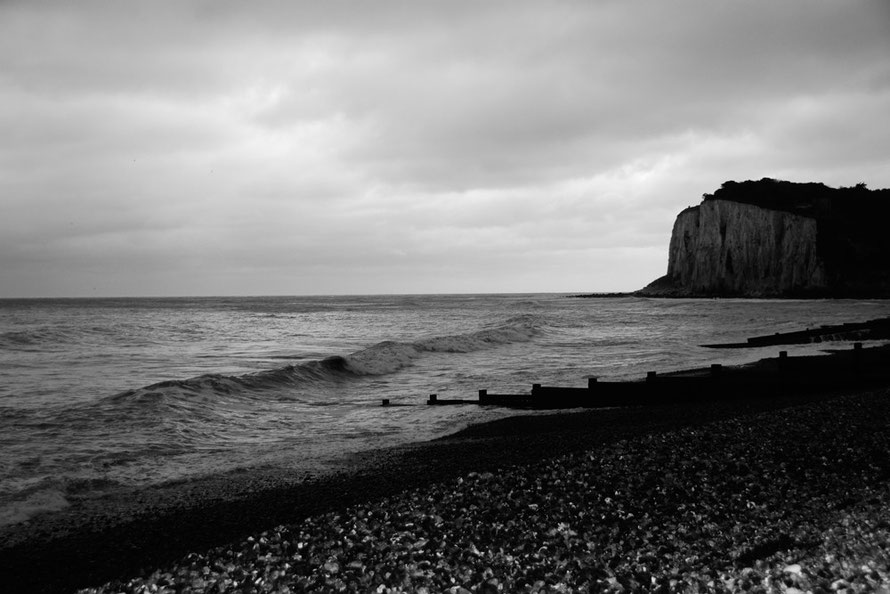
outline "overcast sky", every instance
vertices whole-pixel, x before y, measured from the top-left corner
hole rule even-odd
[[[671,227],[677,213],[726,181],[768,178],[890,188],[890,2],[788,1],[382,2],[170,2],[8,1],[0,2],[0,296],[217,295],[591,291],[634,290],[665,273]]]

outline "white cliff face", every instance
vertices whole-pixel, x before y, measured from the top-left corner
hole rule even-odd
[[[757,296],[776,296],[826,289],[828,281],[824,264],[817,254],[817,222],[813,218],[731,201],[717,199],[707,201],[681,212],[676,219],[671,240],[667,278],[672,286],[685,293]]]

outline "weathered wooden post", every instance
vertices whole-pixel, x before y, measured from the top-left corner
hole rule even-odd
[[[385,407],[389,406],[390,404],[390,399],[382,399],[382,406]]]
[[[598,379],[597,377],[588,377],[588,390],[594,390],[596,386]]]
[[[788,355],[787,351],[779,351],[778,367],[780,375],[787,375],[788,371]]]
[[[486,403],[487,399],[487,390],[485,389],[480,389],[478,392],[478,398],[479,404],[483,404]]]
[[[646,378],[642,390],[642,396],[645,401],[651,403],[659,400],[662,395],[660,389],[661,387],[657,381],[657,373],[654,371],[647,371]]]
[[[429,397],[428,403],[429,405],[433,405],[437,404],[437,394],[430,394]]]
[[[720,386],[721,388],[724,383],[722,380],[723,365],[719,364],[711,364],[710,369],[710,377],[704,380],[706,384],[709,383],[713,387]]]

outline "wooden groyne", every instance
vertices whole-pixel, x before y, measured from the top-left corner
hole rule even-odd
[[[743,398],[762,398],[795,393],[817,393],[847,388],[890,385],[890,345],[865,349],[857,342],[852,349],[819,356],[789,357],[786,351],[781,351],[777,357],[765,359],[749,365],[730,367],[715,364],[707,368],[665,373],[649,372],[643,381],[601,381],[595,377],[588,378],[586,387],[554,387],[535,384],[527,394],[501,394],[480,390],[477,399],[439,399],[435,393],[429,396],[428,405],[445,405],[468,404],[536,409],[595,408],[650,405]]]
[[[830,341],[872,340],[890,339],[890,318],[881,318],[858,323],[846,323],[838,325],[824,325],[817,328],[747,338],[745,342],[700,345],[709,348],[746,348],[768,346],[802,344],[818,343]]]

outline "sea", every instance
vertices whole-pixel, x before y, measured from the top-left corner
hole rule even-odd
[[[474,399],[480,388],[499,393],[528,393],[533,383],[558,386],[586,386],[588,377],[616,380],[642,379],[648,370],[662,372],[717,364],[738,364],[776,355],[779,347],[719,351],[701,345],[742,341],[747,337],[890,316],[889,302],[861,300],[781,300],[585,298],[559,294],[433,295],[60,299],[0,300],[0,527],[25,522],[38,514],[67,507],[76,498],[258,467],[288,471],[322,467],[354,452],[441,437],[471,424],[529,412],[473,405],[427,406],[430,393],[442,399]],[[792,354],[818,354],[825,344],[780,347]]]

